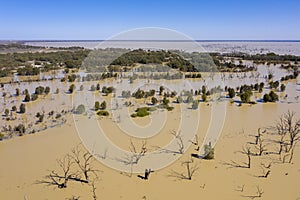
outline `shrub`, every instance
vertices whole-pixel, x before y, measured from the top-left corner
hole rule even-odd
[[[197,101],[199,100],[194,100],[192,105],[192,109],[196,110],[197,109],[198,109],[199,102]]]
[[[83,91],[84,87],[83,85],[80,85],[80,91]]]
[[[100,110],[102,111],[98,111],[97,114],[97,115],[102,116],[109,116],[109,112],[105,110]]]
[[[131,94],[131,92],[129,91],[122,91],[122,97],[125,98],[130,98]]]
[[[21,103],[23,104],[21,104],[19,110],[20,108],[20,113],[25,113],[26,112],[26,108],[25,104]]]
[[[83,114],[85,111],[85,106],[82,104],[80,104],[76,109],[76,113],[79,114]]]
[[[93,91],[97,90],[96,89],[94,85],[91,85],[91,86],[90,90]]]
[[[182,97],[180,96],[178,96],[176,101],[178,102],[176,103],[182,103],[183,101]]]
[[[136,113],[134,113],[130,116],[133,117],[141,117],[148,116],[150,114],[149,110],[150,112],[150,107],[142,107],[135,110]]]
[[[38,95],[36,94],[32,94],[31,97],[31,101],[34,101],[38,99]]]
[[[20,133],[20,134],[24,134],[26,129],[25,128],[24,124],[20,124],[17,126],[15,126],[14,130]]]
[[[192,103],[194,101],[192,95],[189,95],[186,100],[186,103]]]

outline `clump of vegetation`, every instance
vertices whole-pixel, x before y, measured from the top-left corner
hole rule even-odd
[[[25,124],[19,124],[17,127],[16,125],[14,129],[17,133],[18,131],[20,135],[21,133],[21,135],[25,133],[26,129],[24,125]]]
[[[269,91],[271,92],[269,94],[265,94],[263,97],[264,102],[275,102],[279,100],[279,98],[277,94],[273,91]]]
[[[122,94],[121,94],[123,98],[130,98],[131,97],[131,93],[128,89],[128,91],[122,91]]]
[[[142,108],[138,108],[134,111],[136,112],[132,114],[131,117],[135,118],[136,117],[144,117],[149,115],[150,113],[150,111],[151,107],[140,107]]]
[[[103,86],[102,89],[102,94],[103,92],[106,96],[107,95],[111,93],[114,92],[115,88],[111,86],[109,87]]]

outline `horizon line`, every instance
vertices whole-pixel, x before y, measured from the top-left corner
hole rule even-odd
[[[221,39],[201,40],[198,39],[194,40],[144,40],[140,39],[136,40],[113,40],[93,39],[42,39],[34,40],[36,39],[28,40],[1,40],[0,38],[0,43],[3,42],[101,42],[105,41],[118,42],[122,41],[127,42],[125,41],[134,42],[300,42],[300,40],[289,40],[291,39],[286,40],[282,39],[276,40],[277,39],[265,40],[261,39],[257,40],[258,39],[254,40],[244,39],[246,40],[240,39],[234,40],[230,39],[226,40],[227,39]]]

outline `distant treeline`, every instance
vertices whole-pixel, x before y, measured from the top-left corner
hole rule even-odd
[[[273,53],[252,55],[241,53],[225,53],[227,54],[214,53],[192,52],[192,53],[176,50],[172,51],[160,50],[146,50],[140,49],[134,50],[117,48],[113,48],[89,50],[78,47],[72,47],[68,48],[60,48],[64,50],[53,51],[13,53],[0,54],[0,77],[8,76],[16,69],[19,75],[35,75],[39,74],[40,70],[46,71],[59,68],[84,68],[89,72],[110,72],[129,71],[134,67],[138,67],[134,71],[147,72],[167,72],[171,69],[177,70],[183,72],[215,72],[219,71],[226,72],[243,72],[256,70],[255,66],[247,66],[242,63],[236,64],[232,61],[228,61],[228,57],[243,60],[251,60],[255,62],[276,62],[293,61],[297,64],[300,57],[291,55],[278,55]],[[26,46],[19,44],[8,44],[13,47]],[[8,48],[8,45],[0,45],[0,48]],[[40,47],[32,47],[35,48],[42,48]]]
[[[258,54],[252,55],[243,53],[233,52],[234,53],[219,54],[219,56],[232,57],[239,58],[245,60],[249,60],[263,62],[272,62],[270,63],[276,62],[280,63],[281,62],[288,61],[297,62],[300,60],[300,56],[290,55],[280,55],[273,53],[262,54]]]

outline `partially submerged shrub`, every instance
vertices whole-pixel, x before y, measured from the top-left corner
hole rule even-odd
[[[102,116],[109,116],[109,112],[105,110],[101,110],[97,112],[97,115]]]
[[[202,158],[206,159],[211,160],[209,159],[214,159],[214,149],[211,145],[211,143],[210,143],[207,145],[208,144],[204,145],[204,157]]]

